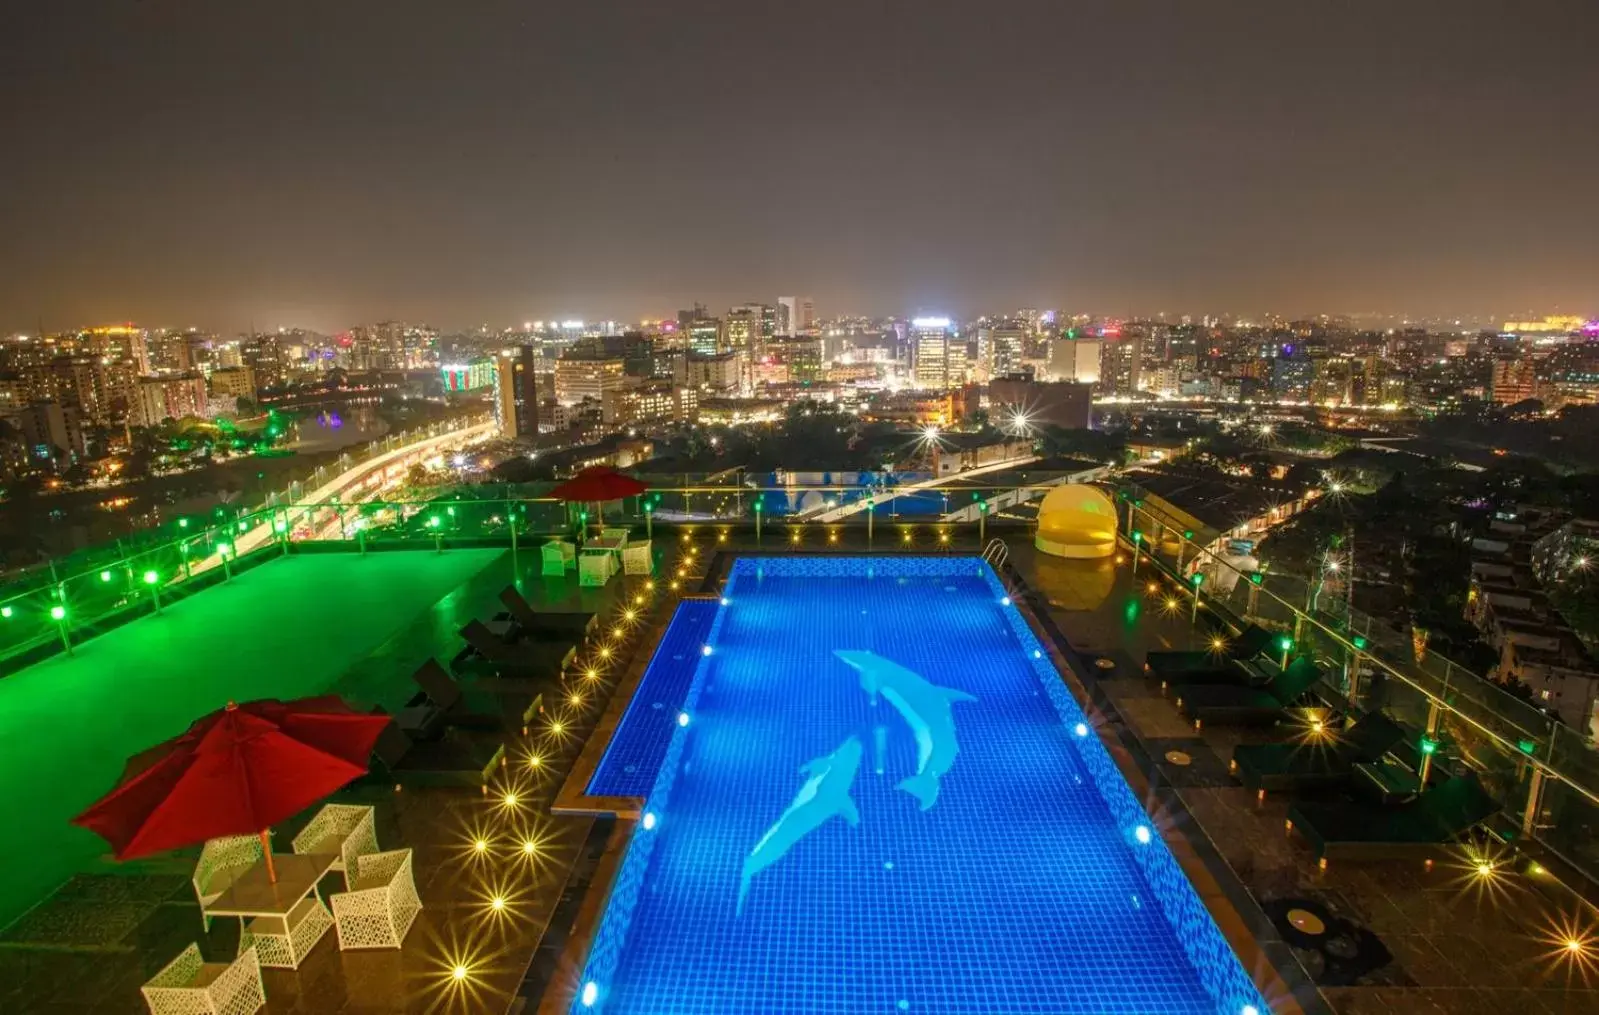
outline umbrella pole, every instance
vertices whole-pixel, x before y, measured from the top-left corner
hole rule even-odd
[[[268,829],[262,829],[259,834],[263,850],[263,854],[270,882],[276,883],[277,879],[272,854]]]

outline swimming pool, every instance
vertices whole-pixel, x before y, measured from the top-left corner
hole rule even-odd
[[[572,1011],[662,1015],[735,1012],[940,1013],[1142,1013],[1265,1014],[1267,1005],[1223,937],[988,565],[972,557],[756,558],[736,560],[692,678],[675,706],[680,714],[595,936]],[[609,750],[622,750],[630,729],[624,721]]]

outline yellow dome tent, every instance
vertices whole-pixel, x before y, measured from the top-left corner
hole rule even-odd
[[[1118,517],[1114,502],[1110,496],[1097,487],[1079,484],[1057,486],[1040,503],[1035,546],[1039,551],[1056,556],[1075,559],[1097,559],[1111,556],[1115,550]]]

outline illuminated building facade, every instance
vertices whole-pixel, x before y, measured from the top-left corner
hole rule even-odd
[[[951,334],[951,323],[948,317],[919,317],[912,320],[910,334],[912,379],[917,388],[940,391],[952,385],[950,353],[954,341]],[[964,356],[961,356],[961,367],[964,372]]]
[[[602,403],[606,392],[619,389],[624,385],[625,361],[620,357],[574,355],[570,350],[556,359],[554,375],[554,393],[557,401],[566,405],[573,405],[587,398]]]
[[[501,436],[509,438],[535,438],[539,431],[539,398],[537,389],[536,358],[532,345],[520,345],[511,352],[502,353],[495,361],[495,408],[498,430]]]
[[[197,372],[177,375],[142,377],[137,380],[135,400],[130,412],[129,422],[136,426],[150,427],[158,425],[166,419],[182,419],[188,417],[205,417],[208,405],[208,396],[205,378]]]

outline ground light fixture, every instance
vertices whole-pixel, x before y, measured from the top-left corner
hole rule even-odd
[[[598,996],[598,988],[596,982],[590,981],[583,986],[581,994],[581,1002],[586,1007],[592,1007],[597,1000]]]
[[[65,619],[66,615],[66,610],[64,606],[60,605],[51,606],[50,615],[52,619],[59,622]]]
[[[112,579],[112,573],[108,570],[103,570],[100,574],[100,580],[104,583],[109,583]]]
[[[159,573],[153,570],[146,570],[143,575],[143,580],[145,584],[153,586],[159,583]]]
[[[690,722],[690,718],[687,712],[679,712],[677,719],[677,723],[679,727],[687,727]]]
[[[1147,845],[1152,841],[1152,833],[1149,827],[1145,825],[1139,825],[1134,830],[1134,837],[1140,844]]]
[[[1089,733],[1089,728],[1086,723],[1078,722],[1074,728],[1074,732],[1079,738],[1087,737]]]
[[[654,829],[658,821],[654,812],[646,812],[642,820],[642,824],[645,830],[650,830]]]
[[[702,656],[708,657],[713,654],[713,648],[709,645],[702,645]]]
[[[9,619],[13,616],[14,612],[13,607],[9,606],[0,607],[0,618]]]

